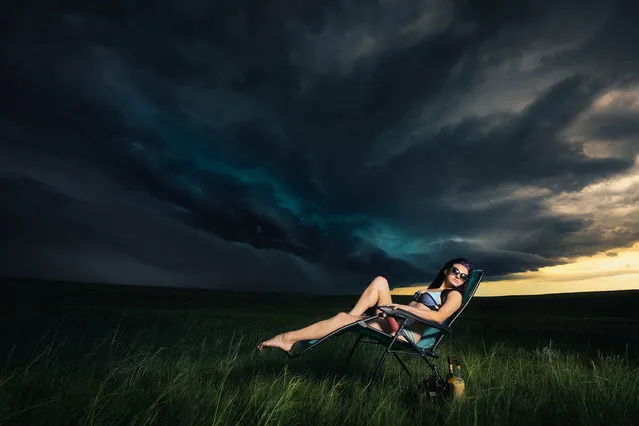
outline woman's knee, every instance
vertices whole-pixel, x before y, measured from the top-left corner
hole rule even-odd
[[[389,288],[389,284],[387,279],[385,277],[381,276],[377,276],[373,281],[374,284],[380,288],[384,288],[388,289]]]
[[[332,319],[334,323],[341,325],[347,324],[354,321],[358,320],[359,318],[348,313],[344,312],[338,312]]]
[[[333,318],[337,320],[344,320],[348,318],[350,318],[350,316],[348,313],[344,312],[338,312]]]

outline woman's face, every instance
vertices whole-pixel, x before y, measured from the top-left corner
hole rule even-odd
[[[469,271],[464,265],[460,264],[455,264],[449,269],[448,269],[445,281],[452,286],[456,287],[460,286],[466,282],[468,278]]]

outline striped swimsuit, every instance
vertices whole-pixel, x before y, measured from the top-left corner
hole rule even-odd
[[[428,307],[432,310],[438,310],[441,305],[441,290],[436,292],[418,292],[414,294],[413,301],[418,301]],[[404,336],[409,339],[415,343],[417,343],[422,336],[412,330],[405,328],[403,331]]]

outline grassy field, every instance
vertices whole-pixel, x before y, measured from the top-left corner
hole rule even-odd
[[[369,346],[358,350],[347,369],[344,361],[354,335],[342,335],[324,344],[300,359],[290,360],[278,350],[259,352],[254,349],[259,340],[348,308],[348,297],[318,298],[300,296],[298,300],[265,296],[259,305],[248,303],[241,297],[227,296],[208,308],[162,308],[126,306],[84,306],[7,305],[2,310],[3,337],[0,346],[0,424],[40,425],[77,424],[210,424],[214,425],[273,424],[451,424],[510,425],[514,424],[619,425],[639,424],[639,361],[636,348],[637,318],[599,318],[552,315],[507,315],[502,312],[490,316],[471,310],[459,320],[454,334],[439,347],[441,368],[447,354],[455,354],[462,362],[467,392],[463,400],[428,401],[418,386],[428,373],[419,359],[408,359],[408,365],[416,377],[408,378],[393,359],[387,359],[382,376],[369,401],[364,388],[381,349]]]

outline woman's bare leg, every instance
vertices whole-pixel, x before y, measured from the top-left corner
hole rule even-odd
[[[358,316],[353,316],[344,312],[341,312],[331,318],[317,322],[301,329],[283,333],[259,344],[257,348],[261,350],[265,347],[276,347],[288,352],[295,342],[321,338],[342,327],[353,322],[362,319]]]
[[[392,303],[388,282],[384,277],[376,277],[363,292],[353,309],[348,313],[340,313],[333,317],[310,325],[301,329],[283,333],[259,344],[258,349],[262,349],[265,347],[276,347],[288,352],[295,342],[299,341],[317,339],[325,336],[343,326],[353,322],[359,320],[365,311],[369,308],[373,306]],[[379,324],[375,323],[375,328],[381,328]]]
[[[351,315],[358,316],[362,316],[367,309],[374,306],[388,304],[392,303],[388,281],[383,277],[379,276],[374,279],[364,291],[356,304],[349,313]]]

